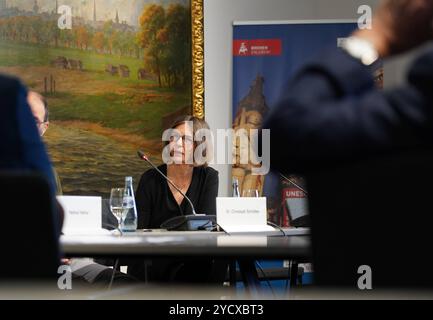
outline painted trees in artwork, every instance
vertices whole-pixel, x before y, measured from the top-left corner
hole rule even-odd
[[[138,41],[141,47],[145,49],[145,62],[157,76],[160,88],[162,86],[161,71],[161,66],[163,55],[163,49],[164,41],[162,33],[165,22],[165,12],[163,7],[152,3],[145,8],[140,18],[140,25],[141,29],[138,35]]]
[[[165,28],[168,34],[166,64],[168,67],[168,82],[170,87],[183,87],[190,83],[191,66],[190,62],[191,52],[191,33],[184,31],[190,29],[190,19],[189,10],[183,6],[179,5],[172,5],[167,9],[166,24]]]
[[[140,18],[140,30],[137,36],[139,45],[145,50],[144,56],[145,62],[152,70],[157,75],[159,86],[176,87],[186,87],[190,82],[190,64],[191,42],[191,32],[185,32],[185,30],[190,30],[190,17],[188,8],[178,4],[172,4],[166,9],[160,5],[152,4],[145,8]]]
[[[100,32],[96,32],[93,38],[93,47],[97,53],[102,53],[104,52],[105,42],[105,38],[104,33],[99,31]]]
[[[80,26],[74,29],[75,33],[76,44],[77,48],[81,49],[82,50],[87,50],[89,46],[90,42],[90,36],[88,31],[84,26]]]

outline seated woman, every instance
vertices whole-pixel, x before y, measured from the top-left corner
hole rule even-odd
[[[216,198],[218,194],[218,172],[206,164],[198,165],[192,157],[196,149],[202,142],[194,142],[194,136],[199,129],[209,129],[208,123],[193,116],[185,116],[176,120],[170,129],[178,130],[179,137],[171,137],[165,148],[166,153],[171,163],[162,165],[158,168],[179,188],[191,199],[197,213],[212,215],[216,215]],[[162,223],[173,217],[192,214],[192,208],[186,199],[174,188],[153,168],[142,175],[136,193],[136,198],[138,217],[138,229],[159,229]],[[128,266],[128,274],[140,279],[161,282],[219,282],[223,281],[226,270],[224,262],[217,262],[210,259],[201,258],[192,260],[154,259],[150,263],[138,262]]]

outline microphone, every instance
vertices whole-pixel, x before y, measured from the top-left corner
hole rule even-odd
[[[216,222],[216,216],[214,215],[197,214],[194,206],[192,202],[188,196],[172,181],[146,156],[144,152],[140,151],[137,151],[139,158],[147,162],[154,169],[171,185],[186,199],[191,207],[193,215],[184,215],[175,217],[168,220],[161,225],[161,229],[166,229],[172,231],[176,230],[179,231],[188,231],[207,230],[213,227]]]

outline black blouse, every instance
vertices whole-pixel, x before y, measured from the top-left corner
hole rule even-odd
[[[154,168],[144,173],[141,178],[136,193],[136,198],[138,218],[138,229],[159,229],[162,223],[176,216],[192,214],[192,210],[187,200],[183,199],[182,203],[178,205],[169,187],[168,183]],[[190,186],[186,194],[191,200],[195,207],[196,212],[199,214],[216,215],[216,198],[218,194],[218,186],[219,184],[218,173],[215,169],[208,167],[194,167],[193,174]],[[158,168],[165,174],[167,174],[167,166],[163,165]]]

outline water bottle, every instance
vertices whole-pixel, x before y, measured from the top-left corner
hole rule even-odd
[[[239,183],[237,178],[233,178],[232,180],[233,192],[233,197],[240,197]]]
[[[137,212],[134,194],[133,181],[132,177],[125,177],[125,190],[124,201],[128,202],[127,209],[127,213],[126,213],[121,225],[121,230],[124,232],[135,232],[137,229]]]

